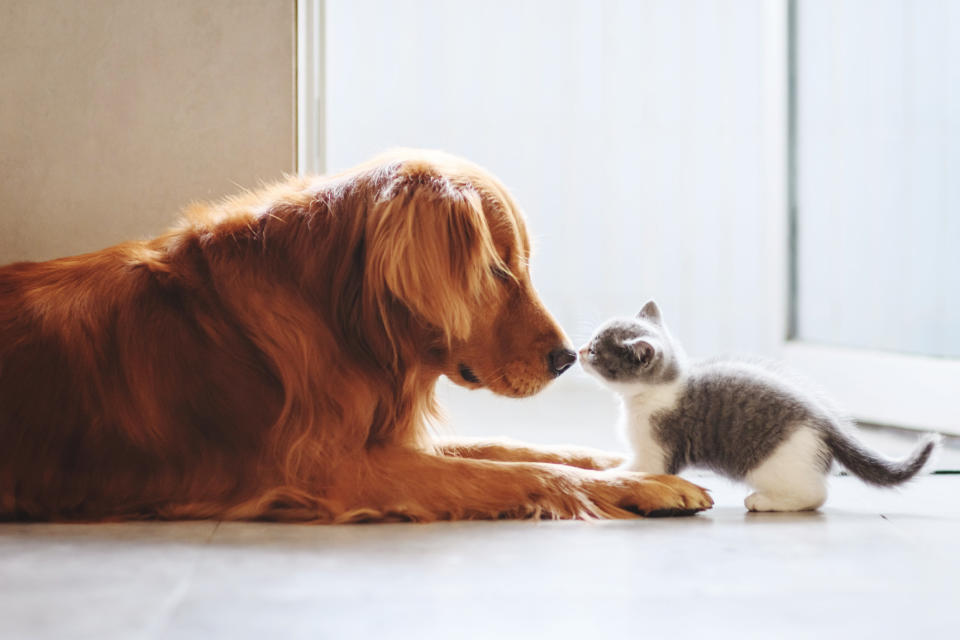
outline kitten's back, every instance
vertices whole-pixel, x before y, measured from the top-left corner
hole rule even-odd
[[[828,410],[811,395],[806,393],[771,365],[763,361],[739,359],[714,359],[692,365],[674,411],[662,413],[655,421],[657,436],[675,455],[668,463],[668,472],[674,472],[688,465],[705,466],[740,479],[767,458],[793,431],[803,425],[833,420]]]

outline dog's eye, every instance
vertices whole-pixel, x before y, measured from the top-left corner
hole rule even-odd
[[[504,268],[495,264],[490,267],[491,271],[496,278],[502,281],[507,282],[512,279],[510,273]]]

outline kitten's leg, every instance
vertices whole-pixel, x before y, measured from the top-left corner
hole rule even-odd
[[[667,455],[663,448],[652,435],[652,429],[649,424],[640,424],[625,430],[624,435],[629,443],[632,454],[620,468],[624,470],[657,474],[667,474]]]
[[[794,432],[765,460],[745,477],[745,481],[757,490],[745,499],[745,506],[751,511],[800,511],[817,509],[826,501],[826,488],[825,447],[820,432],[810,427],[802,426]]]

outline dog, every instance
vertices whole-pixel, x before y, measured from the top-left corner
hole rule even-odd
[[[11,264],[0,269],[0,517],[7,520],[258,519],[325,523],[510,518],[625,518],[645,514],[693,513],[713,504],[704,489],[674,476],[651,476],[614,469],[619,457],[587,449],[534,447],[506,441],[460,441],[435,437],[428,425],[437,414],[433,388],[441,374],[466,387],[518,398],[536,393],[576,361],[568,339],[537,297],[528,270],[531,247],[522,213],[501,182],[474,164],[441,152],[398,150],[335,176],[298,177],[214,204],[191,206],[178,226],[157,238],[48,262]]]

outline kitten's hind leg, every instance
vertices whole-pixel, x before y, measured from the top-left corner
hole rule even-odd
[[[811,427],[803,426],[792,433],[772,454],[745,477],[746,482],[757,490],[745,499],[745,506],[751,511],[800,511],[817,509],[825,502],[827,493],[826,482],[827,461],[826,450],[820,432]]]

